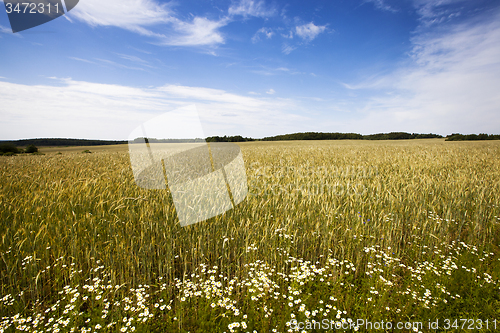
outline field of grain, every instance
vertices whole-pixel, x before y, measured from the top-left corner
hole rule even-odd
[[[441,140],[366,141],[253,142],[240,144],[247,171],[249,194],[236,208],[210,220],[180,228],[169,191],[140,189],[135,184],[126,149],[81,147],[56,154],[58,148],[42,150],[46,155],[0,157],[0,332],[20,331],[39,332],[270,332],[317,331],[333,328],[350,331],[375,331],[427,332],[436,320],[439,330],[496,331],[500,320],[500,142],[446,142]],[[80,153],[87,148],[93,153]]]

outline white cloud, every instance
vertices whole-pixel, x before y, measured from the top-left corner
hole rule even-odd
[[[275,10],[272,8],[266,8],[265,2],[261,0],[260,1],[250,0],[240,0],[232,3],[227,12],[231,15],[240,15],[245,17],[249,16],[260,17],[267,17],[271,16],[275,14]]]
[[[109,0],[105,1],[97,0],[88,0],[79,2],[79,4],[68,14],[92,26],[114,26],[148,35],[144,27],[169,22],[172,20],[172,13],[166,4],[161,5],[153,0]]]
[[[104,1],[96,0],[87,0],[79,3],[77,7],[68,14],[73,17],[94,27],[101,26],[113,26],[128,30],[139,34],[160,40],[159,44],[165,45],[188,46],[213,46],[224,43],[224,39],[218,30],[229,22],[228,18],[215,21],[202,17],[194,17],[191,22],[181,20],[175,17],[174,13],[167,4],[160,4],[154,0],[108,0]],[[161,25],[165,26],[172,31],[171,35],[155,32],[155,28]]]
[[[317,26],[312,22],[309,23],[304,25],[298,26],[296,26],[296,34],[303,39],[309,41],[311,41],[317,37],[318,35],[326,30],[326,26]]]
[[[33,86],[0,81],[0,90],[9,92],[9,94],[0,94],[0,115],[2,119],[0,126],[1,139],[11,139],[41,137],[66,137],[112,139],[126,139],[130,131],[145,121],[165,112],[187,105],[196,104],[207,136],[214,135],[241,135],[257,137],[272,134],[278,131],[289,131],[294,123],[303,123],[305,118],[292,114],[289,110],[297,110],[296,101],[279,98],[262,98],[239,95],[216,89],[175,85],[167,85],[148,89],[106,84],[78,81],[70,79],[57,79],[57,85],[39,85]]]
[[[274,89],[271,88],[271,90],[270,88],[267,92],[266,90],[266,94],[273,95],[276,93]]]
[[[260,40],[260,36],[261,34],[265,36],[267,39],[271,39],[274,34],[275,33],[271,30],[273,29],[262,27],[264,28],[261,28],[256,32],[252,38],[252,42],[255,43],[259,41]]]
[[[218,29],[224,26],[229,22],[228,19],[224,19],[217,21],[212,21],[206,18],[199,17],[195,17],[192,22],[184,22],[179,20],[175,20],[174,29],[180,33],[176,36],[164,38],[162,44],[168,45],[187,46],[191,46],[195,45],[198,46],[202,45],[203,46],[220,44],[224,44],[224,39]]]

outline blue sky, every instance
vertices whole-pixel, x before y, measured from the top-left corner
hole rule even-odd
[[[479,0],[349,0],[309,1],[230,0],[226,1],[80,0],[79,4],[65,16],[34,28],[13,34],[2,3],[0,14],[0,140],[42,137],[60,137],[106,139],[127,139],[130,132],[140,124],[161,114],[189,105],[196,105],[206,135],[238,135],[260,137],[304,131],[374,133],[396,131],[447,134],[454,133],[500,133],[500,2]]]

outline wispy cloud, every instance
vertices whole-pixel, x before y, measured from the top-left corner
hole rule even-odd
[[[146,54],[152,54],[152,52],[145,50],[133,47],[129,47],[132,49],[139,52]]]
[[[441,0],[437,1],[433,0],[413,0],[414,5],[420,18],[420,22],[425,26],[429,26],[449,21],[452,19],[461,15],[461,11],[464,8],[459,4],[465,2],[465,0]]]
[[[127,69],[143,71],[146,69],[142,67],[155,68],[156,67],[152,66],[146,61],[138,57],[131,55],[116,53],[120,58],[130,61],[137,65],[141,67],[124,65],[118,62],[107,59],[97,58],[93,58],[93,60],[85,59],[77,57],[68,57],[73,60],[95,65],[106,66],[110,66],[118,68],[122,68]]]
[[[93,64],[98,64],[95,62],[91,61],[87,59],[84,59],[76,57],[69,57],[69,58],[74,60],[83,62]]]
[[[268,39],[271,39],[274,34],[274,33],[271,28],[262,27],[264,28],[260,28],[254,35],[251,40],[254,43],[258,42],[260,40],[260,36],[263,35]]]
[[[222,27],[226,25],[230,21],[226,18],[217,21],[213,21],[202,17],[196,17],[190,22],[184,22],[179,20],[175,20],[174,29],[179,33],[173,36],[163,38],[162,44],[166,45],[185,46],[208,46],[222,44],[225,42],[223,37],[219,30]]]
[[[346,88],[355,89],[367,94],[373,91],[373,97],[368,98],[362,109],[365,116],[358,124],[363,123],[367,126],[377,127],[377,124],[392,130],[397,129],[415,131],[434,131],[446,134],[453,132],[478,132],[497,133],[500,126],[500,96],[497,91],[500,84],[500,12],[493,16],[484,18],[480,21],[472,21],[444,27],[439,32],[419,34],[411,40],[414,46],[409,63],[391,74],[372,78],[359,85],[345,85]]]
[[[270,88],[267,92],[266,90],[266,94],[273,95],[276,93],[274,89],[271,88],[271,90]]]
[[[121,57],[123,59],[138,63],[143,64],[149,64],[149,62],[142,59],[136,56],[124,54],[117,53],[117,55]]]
[[[292,46],[291,46],[285,43],[285,44],[282,45],[282,51],[283,53],[288,55],[289,54],[294,50],[297,48]]]
[[[290,30],[288,34],[281,34],[282,37],[289,39],[293,39],[294,35],[292,30]]]
[[[140,66],[142,66],[150,68],[156,68],[156,67],[151,65],[150,62],[147,61],[139,57],[132,55],[117,53],[118,56],[123,59],[127,60],[136,64]]]
[[[249,16],[260,17],[266,17],[273,16],[277,11],[273,8],[266,6],[265,2],[261,0],[257,1],[253,0],[241,0],[239,1],[234,1],[231,5],[228,10],[229,15],[240,15],[245,17]]]
[[[4,26],[0,25],[0,38],[2,38],[2,34],[6,34],[18,37],[18,38],[22,38],[22,35],[18,33],[15,34],[13,33],[11,28],[8,28]]]
[[[388,3],[384,0],[364,0],[364,3],[373,3],[373,4],[377,9],[385,11],[393,12],[397,12],[398,10],[387,4]]]
[[[114,67],[121,68],[129,69],[134,70],[144,71],[145,69],[140,67],[136,67],[124,65],[107,59],[95,58],[95,59],[103,64],[110,65]]]
[[[283,67],[274,68],[261,65],[261,66],[256,67],[259,69],[255,69],[251,70],[251,72],[256,74],[268,76],[274,75],[289,74],[301,74],[301,73],[294,70],[290,70],[289,68]]]
[[[1,25],[0,26],[0,33],[12,33],[12,30],[8,28]]]
[[[267,69],[256,69],[251,71],[252,73],[260,75],[267,76],[275,75],[276,73],[274,71]]]
[[[317,37],[318,35],[326,30],[326,26],[317,26],[312,22],[300,26],[296,26],[296,34],[303,39],[307,41],[311,41]]]

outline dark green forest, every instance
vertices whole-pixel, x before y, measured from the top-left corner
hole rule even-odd
[[[466,135],[455,133],[447,136],[445,141],[465,141],[486,140],[500,140],[500,135],[496,135],[490,134],[490,135],[482,133],[478,135],[476,134],[470,134]]]
[[[16,146],[27,146],[31,145],[40,146],[89,146],[108,145],[125,144],[129,142],[125,140],[119,141],[97,140],[81,139],[59,138],[38,138],[36,139],[26,139],[11,141],[0,141],[0,144],[12,144]]]

